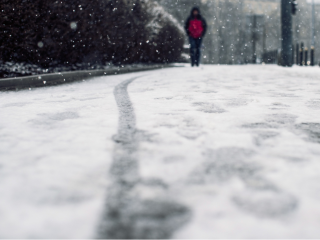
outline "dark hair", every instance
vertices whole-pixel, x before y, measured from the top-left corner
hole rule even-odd
[[[199,13],[200,16],[200,11],[199,7],[195,6],[196,7],[193,7],[191,11],[191,15],[193,15],[193,12],[196,11]]]

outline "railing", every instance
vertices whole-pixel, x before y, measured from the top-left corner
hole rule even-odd
[[[302,66],[314,66],[315,64],[315,50],[313,46],[311,46],[310,51],[306,46],[305,48],[304,43],[299,44],[298,42],[296,45],[296,64]],[[310,52],[310,60],[309,57],[309,50]]]

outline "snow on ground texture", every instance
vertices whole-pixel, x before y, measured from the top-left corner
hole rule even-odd
[[[175,234],[176,238],[217,238],[235,237],[239,238],[278,237],[318,237],[320,232],[320,164],[319,160],[320,150],[320,68],[299,68],[287,69],[276,66],[205,66],[203,70],[190,68],[184,69],[171,69],[136,80],[128,89],[137,114],[137,128],[143,131],[150,139],[141,143],[139,155],[141,174],[146,178],[158,178],[170,187],[170,194],[190,208],[192,217],[188,224]]]
[[[100,78],[89,81],[52,87],[40,88],[15,92],[0,92],[0,215],[0,238],[78,238],[91,237],[99,220],[99,214],[102,210],[107,183],[107,174],[112,160],[111,155],[113,148],[112,135],[116,133],[118,117],[112,89],[128,76]]]
[[[137,131],[134,138],[137,142],[135,158],[138,162],[138,173],[144,184],[138,184],[133,193],[148,199],[169,199],[190,210],[188,221],[173,234],[174,238],[290,238],[318,237],[320,233],[320,157],[320,68],[281,68],[276,66],[205,66],[201,69],[191,68],[178,68],[94,79],[86,82],[24,91],[0,93],[0,237],[41,238],[80,238],[95,237],[107,195],[107,187],[112,178],[108,174],[113,158],[114,144],[112,137],[117,133],[118,121],[118,110],[113,93],[114,87],[126,80],[140,76],[128,85],[128,91],[134,110]],[[170,206],[171,209],[183,209]]]

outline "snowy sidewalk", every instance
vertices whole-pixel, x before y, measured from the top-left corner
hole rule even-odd
[[[320,68],[281,68],[277,66],[205,66],[201,69],[193,68],[178,68],[99,78],[85,82],[25,91],[0,93],[0,237],[32,238],[53,238],[128,237],[221,238],[302,238],[319,237],[320,231],[320,75]],[[132,222],[124,223],[123,219],[136,219]],[[115,218],[113,212],[121,213]],[[127,233],[119,233],[119,228]]]

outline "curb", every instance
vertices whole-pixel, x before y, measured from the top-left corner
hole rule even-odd
[[[67,72],[49,74],[37,75],[22,77],[12,78],[8,78],[0,79],[0,90],[16,90],[26,88],[30,88],[47,86],[68,83],[78,81],[83,81],[83,80],[99,76],[115,75],[120,74],[131,73],[135,72],[153,70],[165,68],[174,67],[176,66],[169,64],[163,65],[155,65],[133,68],[124,68],[101,70],[90,70]]]

